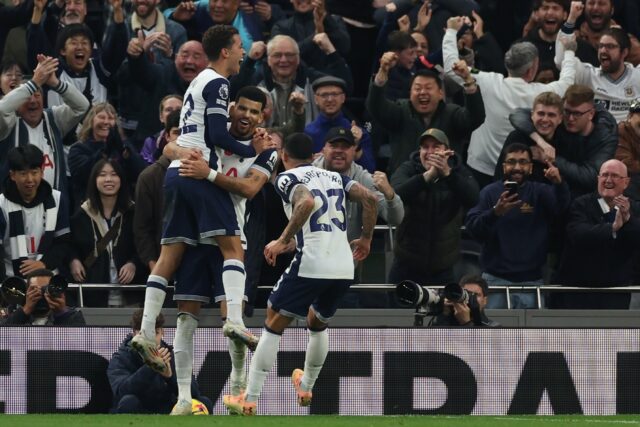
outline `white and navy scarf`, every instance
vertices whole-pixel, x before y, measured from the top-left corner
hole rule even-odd
[[[28,259],[27,239],[25,234],[24,217],[24,212],[25,206],[16,203],[6,198],[6,200],[9,234],[11,254],[14,275],[18,276],[22,262]],[[58,214],[58,207],[51,191],[43,200],[45,215],[45,231],[40,241],[37,251],[40,257],[53,243]]]

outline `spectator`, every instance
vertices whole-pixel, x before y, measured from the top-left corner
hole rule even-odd
[[[473,11],[471,18],[465,17],[463,24],[457,33],[457,42],[460,58],[465,60],[469,66],[482,71],[493,72],[504,74],[503,52],[493,35],[489,32],[485,31],[484,22],[480,15]]]
[[[394,259],[389,276],[389,282],[396,283],[408,279],[424,284],[442,284],[453,281],[453,266],[459,257],[460,232],[465,210],[476,204],[478,199],[478,186],[468,170],[460,161],[459,157],[450,147],[448,138],[442,130],[432,128],[424,132],[418,139],[419,151],[413,153],[410,159],[400,165],[391,178],[392,187],[403,200],[405,207],[404,219],[397,230]]]
[[[314,39],[316,35],[326,33],[340,56],[344,58],[350,50],[350,38],[343,21],[338,17],[327,13],[324,0],[309,1],[305,0],[291,0],[295,12],[288,18],[276,22],[271,31],[271,37],[282,34],[289,36],[297,41],[301,60],[308,65],[316,69],[323,69],[330,65],[326,62],[330,59],[321,51]]]
[[[104,158],[112,160],[120,164],[125,172],[126,180],[133,188],[139,174],[147,165],[132,145],[127,140],[123,141],[116,124],[116,111],[109,103],[94,105],[86,116],[78,133],[78,141],[71,146],[68,159],[72,182],[74,203],[78,205],[85,200],[85,193],[91,170],[98,161]]]
[[[101,103],[107,101],[107,91],[113,81],[112,77],[125,58],[127,38],[127,33],[124,21],[124,13],[121,7],[121,0],[113,0],[114,10],[114,22],[109,27],[100,54],[92,58],[92,48],[94,41],[94,35],[89,27],[81,23],[67,25],[60,31],[56,39],[55,54],[61,62],[56,74],[61,81],[74,85],[80,90],[91,104]],[[28,30],[28,38],[27,43],[29,64],[34,67],[36,63],[37,55],[47,51],[46,46],[47,41],[45,32],[40,23],[43,9],[36,6]],[[49,91],[45,97],[47,107],[63,104],[63,99],[54,91]]]
[[[300,62],[299,50],[298,45],[294,39],[285,35],[278,35],[273,37],[266,46],[260,42],[254,43],[247,57],[242,63],[239,74],[231,80],[232,92],[236,92],[239,88],[249,85],[255,85],[266,88],[270,93],[273,104],[272,122],[267,125],[273,127],[280,127],[285,126],[293,119],[292,107],[289,101],[292,92],[302,92],[307,100],[313,96],[311,83],[321,76],[330,75],[343,79],[349,92],[352,86],[352,76],[346,63],[336,50],[325,32],[314,36],[314,41],[327,58],[327,66],[322,69],[308,67]],[[314,104],[306,109],[306,123],[313,121],[317,116],[318,112]],[[263,64],[262,72],[258,71],[257,62],[266,54],[266,64]],[[234,98],[236,93],[231,93]]]
[[[113,405],[110,412],[120,414],[169,414],[176,402],[178,389],[176,375],[173,349],[163,339],[164,327],[164,318],[162,314],[158,315],[155,322],[156,338],[159,353],[166,362],[165,372],[159,373],[146,366],[136,352],[131,349],[130,344],[131,339],[140,332],[143,312],[140,308],[133,313],[131,321],[132,333],[128,334],[110,360],[107,370],[107,374],[113,395]],[[211,400],[201,394],[196,379],[192,377],[191,388],[193,398],[202,402],[211,414],[213,407]]]
[[[53,271],[60,266],[68,250],[69,234],[69,214],[67,201],[62,193],[53,189],[43,178],[42,166],[44,158],[42,151],[34,145],[27,144],[11,148],[7,154],[9,169],[9,174],[3,185],[4,190],[0,197],[0,235],[2,239],[2,256],[3,262],[0,268],[0,281],[7,276],[15,276],[24,277],[37,270],[46,268]]]
[[[246,14],[243,10],[239,10],[240,0],[206,0],[190,1],[181,1],[175,8],[169,8],[164,11],[165,16],[181,24],[186,28],[189,39],[201,41],[206,30],[214,25],[222,24],[234,26],[240,33],[244,50],[248,51],[254,41],[263,40],[262,33],[263,28],[259,14]]]
[[[359,183],[372,192],[377,198],[377,215],[391,226],[396,226],[400,224],[404,215],[404,207],[401,199],[389,183],[385,172],[376,171],[372,174],[353,161],[356,155],[356,142],[350,128],[334,127],[329,130],[325,137],[325,143],[321,156],[314,160],[313,165],[319,168],[339,173]],[[348,201],[347,206],[347,236],[350,241],[359,237],[362,227],[361,218],[362,208],[359,203]]]
[[[275,127],[271,127],[272,134],[275,133],[280,139],[280,143],[287,136],[293,133],[303,133],[305,126],[305,105],[307,101],[303,93],[299,92],[292,92],[289,98],[289,103],[291,106],[292,118],[285,126]],[[263,111],[263,122],[259,125],[266,127],[268,123],[272,123],[272,116],[274,111],[273,100],[268,90],[264,87],[259,87],[267,96],[266,105]]]
[[[600,67],[595,67],[589,64],[578,62],[576,66],[575,83],[589,86],[594,90],[596,102],[602,104],[615,118],[618,123],[625,120],[630,102],[640,93],[640,69],[634,67],[630,64],[625,63],[630,52],[631,44],[628,34],[620,28],[610,28],[599,38],[598,53]],[[575,35],[572,28],[582,11],[581,4],[573,1],[570,15],[558,36],[555,60],[557,67],[564,56],[563,43],[568,45],[575,44]]]
[[[387,51],[395,53],[397,59],[394,66],[390,68],[386,88],[386,96],[389,100],[394,101],[401,99],[405,99],[409,97],[412,78],[416,70],[415,63],[417,56],[416,49],[417,43],[412,36],[405,32],[401,31],[393,31],[389,36],[386,45]]]
[[[567,244],[554,282],[567,286],[578,286],[602,289],[603,292],[575,293],[554,293],[550,295],[550,308],[595,309],[629,309],[630,294],[605,292],[606,287],[625,286],[637,283],[634,270],[634,262],[637,258],[640,235],[640,205],[636,202],[632,202],[622,194],[629,184],[626,166],[618,160],[612,159],[602,164],[599,172],[597,191],[575,199],[571,207],[569,221],[566,232]]]
[[[572,85],[567,90],[564,97],[563,114],[564,118],[563,124],[559,126],[550,143],[546,142],[535,130],[528,112],[517,111],[511,116],[512,122],[516,128],[532,138],[536,144],[532,149],[534,153],[534,159],[552,161],[558,167],[563,178],[567,183],[574,197],[595,191],[597,172],[604,161],[614,157],[615,149],[618,140],[615,119],[599,105],[594,104],[594,92],[589,87],[582,85]]]
[[[506,148],[503,166],[505,183],[497,181],[481,189],[479,203],[468,212],[465,223],[466,228],[476,240],[482,243],[482,250],[480,259],[483,270],[482,278],[491,286],[535,286],[543,284],[543,268],[547,260],[549,234],[555,218],[562,215],[569,205],[570,197],[568,186],[563,180],[557,167],[547,161],[544,175],[553,185],[528,180],[532,172],[532,153],[528,146],[518,143],[513,143]],[[538,308],[536,293],[516,292],[512,290],[510,294],[510,308]],[[506,295],[502,293],[493,297],[490,308],[507,308]],[[506,187],[505,182],[514,182],[518,185],[513,193]]]
[[[624,194],[634,200],[640,200],[640,97],[631,103],[627,120],[618,124],[619,139],[618,146],[616,151],[615,158],[623,162],[627,167],[630,179],[630,184]],[[631,301],[635,299],[635,293]]]
[[[41,61],[36,68],[32,79],[13,90],[0,101],[0,160],[0,177],[4,178],[8,175],[7,153],[11,147],[26,145],[32,143],[44,153],[43,177],[54,189],[60,191],[68,200],[69,194],[66,159],[64,155],[63,136],[76,126],[89,106],[88,102],[74,86],[59,80],[56,75],[59,60],[41,56]],[[43,108],[43,95],[41,89],[45,84],[62,97],[64,103],[51,108]],[[9,84],[9,88],[19,82],[14,78]]]
[[[158,106],[164,97],[171,94],[183,96],[192,80],[207,66],[207,59],[201,43],[197,41],[188,41],[181,46],[172,63],[153,64],[144,54],[144,42],[137,38],[133,38],[129,42],[127,50],[128,60],[123,66],[118,75],[121,85],[129,79],[136,85],[143,89],[145,98],[139,110],[131,111],[130,106],[124,105],[125,110],[120,112],[120,116],[125,118],[131,127],[133,119],[138,122],[131,137],[134,143],[141,142],[146,138],[162,129],[158,116]]]
[[[8,61],[3,61],[0,67],[0,99],[6,95],[21,84],[26,71],[18,62],[10,60]]]
[[[151,271],[155,265],[160,253],[160,241],[162,234],[162,230],[164,206],[164,193],[163,189],[164,177],[171,160],[162,154],[154,163],[141,172],[136,185],[135,198],[135,209],[133,230],[136,249],[142,263]],[[167,143],[174,142],[180,133],[179,123],[180,111],[176,110],[167,115],[164,133]]]
[[[546,85],[532,82],[537,73],[539,61],[537,50],[534,45],[528,42],[514,43],[505,55],[505,66],[508,72],[508,79],[499,73],[478,72],[469,81],[477,84],[483,92],[484,106],[487,116],[483,124],[472,133],[467,161],[480,185],[482,187],[492,182],[495,168],[502,147],[512,127],[508,120],[508,114],[518,107],[529,107],[538,94],[547,91],[552,91],[562,96],[569,85],[573,83],[575,70],[574,52],[569,52],[566,57],[560,80]],[[455,41],[455,36],[463,24],[461,16],[449,19],[446,33],[443,40],[444,72],[450,72],[458,58],[458,51]]]
[[[563,23],[568,18],[570,0],[534,0],[534,11],[531,15],[536,17],[537,21],[532,27],[524,36],[523,41],[528,41],[534,44],[538,50],[540,64],[539,68],[551,68],[557,71],[554,60],[557,36]],[[576,55],[581,61],[597,66],[598,62],[597,53],[586,41],[579,39],[577,44]]]
[[[366,104],[368,110],[376,121],[388,132],[391,149],[391,156],[388,168],[390,176],[415,150],[415,141],[429,127],[439,129],[451,137],[451,147],[459,156],[464,156],[466,150],[464,142],[472,130],[480,126],[485,117],[481,94],[476,85],[465,86],[465,107],[444,103],[443,83],[437,73],[427,70],[420,70],[415,74],[411,83],[410,99],[391,102],[384,96],[389,70],[397,60],[397,54],[388,51],[381,58],[380,67],[371,84]],[[460,71],[466,80],[472,78],[465,66],[461,67]]]
[[[134,208],[122,167],[115,161],[101,159],[94,165],[88,178],[86,194],[87,198],[71,219],[71,225],[73,252],[69,266],[73,279],[79,283],[119,284],[124,285],[135,283],[138,259],[133,242],[133,228]],[[114,289],[107,292],[97,291],[85,297],[85,305],[96,307],[121,307],[125,305],[125,299],[122,290]]]
[[[600,50],[601,37],[610,29],[619,26],[612,18],[614,10],[613,0],[586,0],[583,6],[582,1],[575,1],[571,3],[574,8],[573,3],[580,3],[580,9],[584,11],[584,21],[576,31],[578,37],[588,43],[596,52]],[[630,45],[627,60],[634,65],[640,64],[640,42],[635,36],[628,34],[630,38]],[[570,21],[575,25],[575,21]]]
[[[356,147],[355,162],[373,174],[375,170],[375,162],[370,135],[366,130],[358,126],[354,120],[349,120],[343,112],[343,107],[345,100],[346,83],[342,79],[330,76],[317,78],[313,83],[314,98],[319,114],[314,121],[306,125],[304,132],[312,138],[314,143],[313,149],[315,153],[320,152],[325,145],[327,132],[332,128],[339,127],[352,129],[354,137],[356,137]]]
[[[182,96],[173,94],[166,96],[161,100],[159,110],[159,116],[160,122],[163,126],[163,130],[147,138],[146,139],[140,154],[145,161],[149,164],[153,163],[162,155],[162,151],[165,145],[167,144],[169,135],[166,123],[167,117],[174,111],[180,112],[182,106],[183,100]]]
[[[482,277],[471,275],[466,275],[460,279],[459,285],[469,293],[473,293],[477,302],[477,307],[472,307],[472,304],[452,301],[445,299],[443,305],[443,312],[435,317],[431,325],[436,327],[443,326],[482,327],[497,327],[502,326],[497,322],[490,319],[486,316],[485,309],[489,302],[489,285]]]
[[[85,320],[81,311],[74,307],[67,307],[65,291],[58,295],[49,291],[49,286],[55,274],[50,270],[41,268],[33,271],[27,275],[26,282],[26,294],[24,302],[20,305],[9,307],[10,313],[3,323],[4,326],[32,325],[65,326],[85,326]]]

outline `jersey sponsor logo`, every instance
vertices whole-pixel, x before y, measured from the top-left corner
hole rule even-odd
[[[291,178],[288,176],[284,175],[279,178],[277,183],[278,187],[281,192],[286,194],[288,189],[292,182]]]
[[[48,154],[44,154],[42,166],[43,171],[44,170],[48,168],[54,169],[54,164],[52,160],[49,156]]]
[[[229,93],[228,85],[226,84],[222,84],[219,89],[219,95],[222,100],[224,100],[228,99]]]

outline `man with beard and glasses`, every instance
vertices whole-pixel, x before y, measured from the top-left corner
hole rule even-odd
[[[625,121],[630,104],[640,93],[640,68],[634,68],[631,64],[625,63],[631,51],[631,42],[628,34],[620,28],[609,28],[603,32],[598,41],[598,56],[600,67],[596,67],[577,61],[575,83],[589,86],[594,90],[596,102],[602,104],[615,118],[617,122]],[[556,49],[555,63],[559,68],[565,52],[564,44],[570,45],[575,42],[576,36],[574,32],[575,22],[582,13],[583,5],[579,2],[573,1],[569,17],[558,34]]]
[[[608,29],[621,26],[612,19],[614,12],[614,0],[585,0],[584,5],[584,21],[576,30],[577,37],[585,41],[591,46],[593,51],[597,52],[599,48],[600,39]],[[627,61],[635,65],[640,64],[640,41],[634,36],[629,34],[631,44]],[[583,3],[582,1],[575,1],[571,3]]]
[[[540,62],[540,68],[544,68],[550,66],[556,69],[554,62],[555,46],[557,35],[563,23],[568,18],[570,0],[536,0],[533,5],[534,13],[537,19],[537,25],[526,34],[522,41],[528,41],[534,44],[538,50]],[[597,66],[598,62],[597,54],[593,49],[586,41],[579,38],[575,56],[584,62]]]
[[[532,153],[530,148],[523,144],[515,143],[507,146],[503,167],[504,181],[497,181],[481,189],[479,203],[469,211],[466,217],[465,226],[474,238],[483,245],[480,260],[483,270],[482,278],[491,286],[538,286],[543,284],[543,270],[547,257],[550,229],[554,219],[565,212],[570,202],[569,189],[556,166],[547,161],[544,176],[552,185],[528,180],[532,170]],[[535,292],[510,292],[510,308],[538,308]],[[507,308],[506,295],[501,293],[493,296],[489,304],[489,308]]]

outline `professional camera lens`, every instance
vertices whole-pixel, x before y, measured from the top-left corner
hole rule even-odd
[[[60,275],[54,275],[51,279],[49,285],[42,289],[47,289],[48,294],[53,298],[57,298],[61,296],[66,290],[68,286],[68,284],[64,277]]]
[[[456,283],[451,283],[446,285],[444,289],[444,294],[445,298],[452,302],[463,303],[467,303],[469,299],[469,295],[466,290]]]

